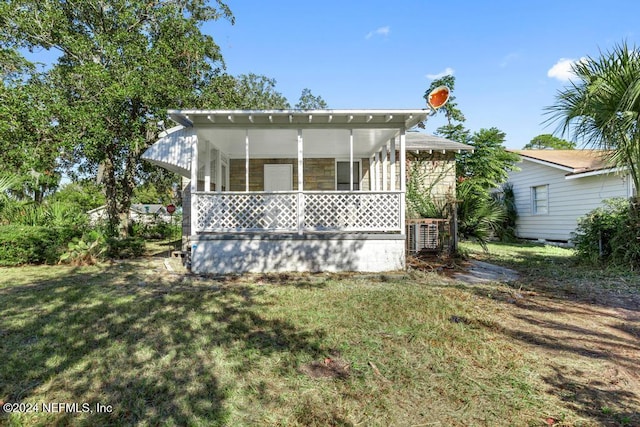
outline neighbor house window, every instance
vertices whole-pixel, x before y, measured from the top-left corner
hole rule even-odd
[[[633,181],[630,176],[627,176],[623,179],[626,179],[628,183],[627,188],[627,197],[633,197],[637,196],[637,190]]]
[[[349,161],[336,161],[336,190],[350,190],[350,172]],[[359,183],[360,181],[360,161],[353,161],[353,190],[356,191],[360,189]]]
[[[533,187],[532,188],[532,214],[548,214],[548,185],[542,185]]]

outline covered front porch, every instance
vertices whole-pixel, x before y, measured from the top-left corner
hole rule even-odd
[[[169,130],[142,157],[188,178],[183,207],[185,219],[184,231],[191,254],[192,271],[199,273],[233,273],[249,271],[386,271],[404,268],[405,192],[406,182],[405,157],[406,131],[427,117],[428,110],[366,110],[260,111],[183,110],[169,112],[170,117],[180,125]]]

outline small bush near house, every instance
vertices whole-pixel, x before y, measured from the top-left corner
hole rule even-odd
[[[96,263],[107,249],[104,238],[100,235],[93,240],[89,240],[90,236],[84,236],[80,239],[74,239],[68,243],[68,249],[60,257],[60,262],[79,266],[82,265],[92,265]]]
[[[10,224],[17,224],[33,226],[62,227],[66,227],[85,228],[88,222],[88,217],[83,211],[79,210],[77,206],[61,202],[46,202],[39,204],[29,201],[15,201],[6,204],[0,213],[0,222]]]
[[[575,244],[577,257],[584,261],[592,263],[602,263],[602,265],[623,267],[637,270],[640,266],[640,228],[638,206],[631,204],[628,199],[617,198],[604,200],[604,205],[590,212],[579,220],[573,240]]]
[[[473,180],[468,179],[460,182],[457,187],[457,197],[459,201],[457,205],[458,221],[458,233],[462,239],[469,239],[477,241],[487,251],[487,243],[492,239],[496,232],[504,222],[507,215],[504,206],[500,203],[492,198],[488,191]]]
[[[140,237],[146,239],[158,239],[179,238],[181,235],[181,231],[182,223],[181,218],[177,218],[173,223],[169,223],[159,220],[149,223],[133,222],[130,227],[130,236]]]
[[[503,220],[499,222],[495,231],[495,234],[498,239],[503,242],[513,242],[517,241],[516,232],[516,221],[518,216],[515,201],[515,196],[512,184],[510,183],[504,183],[500,190],[491,194],[494,201],[503,208],[505,214]]]
[[[0,227],[0,266],[14,266],[26,264],[41,264],[43,263],[52,264],[58,261],[60,254],[63,252],[68,241],[74,237],[78,237],[78,231],[72,228],[66,227],[53,227],[18,225],[6,225]]]
[[[107,246],[106,257],[114,259],[121,259],[138,257],[143,255],[145,250],[145,241],[142,239],[134,237],[129,237],[125,238],[107,238]]]

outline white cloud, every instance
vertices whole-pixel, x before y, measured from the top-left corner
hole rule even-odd
[[[435,74],[427,74],[426,77],[430,80],[435,80],[444,77],[448,75],[453,75],[455,70],[450,67],[448,67],[439,73]]]
[[[389,26],[385,26],[377,29],[368,33],[365,38],[368,39],[372,38],[374,36],[379,35],[385,37],[389,36],[390,31],[390,27]]]
[[[561,58],[548,70],[547,75],[550,78],[554,78],[559,80],[562,82],[567,82],[576,75],[572,71],[572,65],[578,62],[586,59],[584,58],[577,60],[565,58]]]
[[[514,52],[508,54],[504,57],[499,65],[502,69],[506,67],[511,63],[519,59],[520,59],[521,55],[518,53]]]

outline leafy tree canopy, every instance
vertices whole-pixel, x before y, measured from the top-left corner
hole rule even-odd
[[[38,202],[42,202],[43,197],[56,189],[60,178],[58,159],[60,155],[61,142],[58,133],[57,112],[60,106],[61,94],[52,85],[48,76],[35,72],[35,69],[15,56],[7,55],[0,55],[0,65],[4,71],[2,84],[0,86],[0,158],[5,169],[11,170],[21,177],[21,185],[13,189],[15,195],[21,199],[26,198]]]
[[[321,96],[315,96],[312,94],[310,89],[306,88],[302,90],[300,98],[298,102],[295,106],[296,109],[306,110],[321,109],[327,109],[327,104]]]
[[[487,129],[482,129],[474,133],[469,142],[474,148],[474,152],[464,152],[458,155],[458,159],[456,165],[458,177],[464,180],[472,180],[481,187],[487,189],[494,188],[507,181],[509,171],[517,169],[516,164],[519,160],[519,156],[506,150],[503,145],[505,138],[505,133],[494,127]]]
[[[576,143],[562,139],[554,136],[550,134],[542,134],[535,137],[528,143],[523,147],[524,150],[543,149],[570,150],[575,149]]]
[[[244,75],[240,75],[236,80],[234,89],[235,91],[233,98],[236,103],[236,108],[243,109],[289,109],[290,105],[286,98],[279,92],[275,90],[277,80],[264,76],[251,73]]]
[[[50,200],[64,203],[66,205],[73,205],[83,212],[96,208],[105,204],[105,198],[103,189],[92,180],[83,180],[76,182],[71,182],[64,185],[54,194],[50,198]]]
[[[219,49],[211,37],[202,33],[199,27],[205,22],[225,18],[234,21],[229,8],[219,0],[209,3],[202,0],[115,0],[108,2],[75,2],[44,0],[6,0],[0,4],[0,48],[4,50],[22,48],[32,49],[41,48],[58,50],[62,54],[48,73],[48,83],[59,90],[66,106],[57,110],[56,135],[80,172],[96,172],[99,165],[104,173],[109,221],[113,230],[118,226],[120,214],[128,212],[140,167],[140,154],[157,138],[157,122],[166,116],[166,109],[197,105],[198,98],[206,93],[216,93],[207,88],[220,75],[223,64]]]

